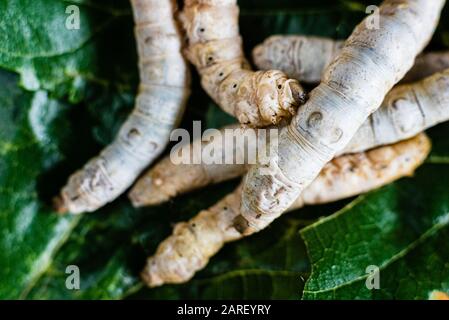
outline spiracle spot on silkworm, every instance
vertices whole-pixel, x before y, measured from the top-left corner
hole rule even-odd
[[[399,104],[401,101],[405,101],[406,103],[407,99],[405,98],[401,97],[399,98],[398,98],[392,101],[391,106],[394,110],[398,110],[399,108]]]
[[[238,216],[234,218],[233,223],[234,228],[240,233],[242,234],[248,229],[249,225],[248,221],[241,215],[238,215]]]
[[[133,128],[129,130],[127,136],[128,139],[132,139],[137,137],[140,136],[140,133],[138,129],[134,128]]]
[[[152,152],[153,152],[157,149],[158,145],[156,142],[150,142],[149,145],[149,151]]]
[[[314,127],[318,125],[321,121],[323,118],[323,116],[321,112],[313,112],[309,117],[307,121],[308,128],[309,127]]]

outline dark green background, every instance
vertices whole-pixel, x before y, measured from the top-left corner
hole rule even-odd
[[[427,299],[432,290],[449,291],[449,154],[448,145],[449,124],[429,130],[435,144],[432,155],[414,178],[406,179],[361,197],[325,206],[308,208],[286,215],[260,234],[227,246],[188,284],[150,290],[141,287],[138,276],[146,257],[152,254],[160,241],[170,234],[173,223],[186,219],[211,205],[234,188],[237,180],[180,197],[162,206],[134,210],[125,196],[95,213],[76,217],[57,217],[49,203],[70,174],[110,141],[132,107],[138,81],[132,17],[128,0],[5,0],[0,3],[0,141],[0,298],[44,299],[49,298],[76,299],[103,298],[284,298],[289,299],[312,298],[414,298]],[[271,34],[300,33],[345,38],[365,15],[364,8],[375,1],[332,1],[242,0],[240,25],[247,51]],[[189,128],[193,120],[204,120],[209,127],[218,127],[233,121],[218,109],[201,89],[195,74],[193,93],[182,126]],[[81,12],[81,29],[76,31],[65,30],[65,7],[70,4],[78,4]],[[81,291],[71,291],[65,288],[65,267],[72,264],[79,266],[81,273]],[[381,290],[370,291],[365,288],[366,267],[373,264],[380,267]],[[449,48],[448,12],[431,44],[432,49]],[[317,218],[330,216],[316,223]]]

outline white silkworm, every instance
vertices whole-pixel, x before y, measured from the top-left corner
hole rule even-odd
[[[282,130],[279,136],[278,151],[273,154],[269,165],[258,164],[250,169],[245,179],[241,204],[241,215],[236,220],[236,224],[241,232],[246,233],[261,229],[268,225],[285,211],[320,172],[324,165],[346,146],[369,115],[379,108],[385,96],[391,89],[413,66],[415,58],[429,42],[437,25],[445,0],[385,0],[379,9],[380,28],[371,28],[366,20],[358,25],[343,46],[342,51],[326,70],[320,85],[311,92],[309,101],[300,108],[289,125]]]
[[[339,154],[353,153],[367,150],[382,145],[394,143],[411,137],[422,131],[439,123],[449,120],[449,68],[419,82],[397,86],[390,91],[380,108],[371,115],[358,130],[350,142]],[[169,157],[166,157],[149,170],[136,182],[129,195],[134,206],[154,205],[168,200],[176,195],[200,188],[210,184],[217,183],[243,175],[250,167],[246,164],[227,164],[219,165],[202,163],[198,164],[174,164]],[[244,159],[245,148],[238,148],[236,143],[223,144],[223,139],[214,139],[206,145],[211,149],[211,144],[217,155],[228,154],[236,154],[236,159]],[[195,147],[191,145],[190,152],[202,152],[202,147]],[[256,141],[248,141],[254,146],[262,144]],[[231,128],[244,131],[236,125]],[[244,130],[255,130],[257,138],[259,130],[251,129]],[[195,141],[194,144],[201,144],[201,141]],[[197,154],[194,158],[200,158]]]
[[[57,199],[56,204],[58,210],[76,213],[93,211],[113,200],[125,191],[146,166],[150,164],[164,149],[169,140],[170,133],[181,119],[189,93],[190,76],[188,66],[181,53],[182,37],[174,16],[176,9],[176,0],[131,0],[136,24],[135,31],[139,60],[139,69],[141,81],[135,107],[131,114],[122,126],[115,140],[102,151],[98,156],[92,159],[80,170],[73,174]]]
[[[181,222],[176,225],[172,234],[160,244],[154,256],[150,257],[142,274],[145,283],[151,287],[159,286],[165,283],[180,283],[185,282],[192,278],[195,273],[206,266],[210,258],[218,252],[225,243],[240,239],[245,236],[236,230],[234,226],[234,219],[239,215],[241,187],[238,187],[234,192],[228,195],[207,210],[202,211],[188,222]],[[297,209],[307,205],[320,204],[333,201],[363,193],[382,186],[402,177],[412,175],[415,169],[424,161],[430,150],[430,141],[423,133],[416,137],[390,146],[386,146],[366,152],[357,154],[342,156],[327,164],[315,180],[293,204],[288,211]]]
[[[284,72],[289,77],[297,79],[302,82],[309,83],[318,83],[321,79],[323,73],[326,68],[341,51],[345,41],[336,40],[328,38],[303,35],[276,35],[268,38],[261,44],[255,47],[253,51],[253,59],[255,64],[259,69],[264,70],[276,69]],[[411,70],[407,73],[402,82],[412,82],[449,68],[449,51],[422,53],[416,60],[415,64]]]

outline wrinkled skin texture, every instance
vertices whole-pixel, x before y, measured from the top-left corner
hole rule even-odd
[[[238,25],[238,18],[239,10],[235,0],[226,1],[214,0],[198,0],[196,1],[186,1],[181,17],[189,42],[185,53],[190,62],[196,66],[201,78],[202,85],[205,90],[224,111],[236,117],[241,124],[251,127],[263,127],[273,124],[277,124],[284,120],[289,119],[295,114],[296,110],[305,100],[305,93],[297,80],[289,79],[284,73],[275,70],[261,71],[256,72],[252,71],[244,56]]]
[[[190,280],[195,273],[206,266],[210,258],[220,250],[225,243],[240,239],[245,236],[235,228],[234,220],[239,214],[241,185],[234,192],[228,195],[207,210],[202,211],[196,216],[187,222],[181,222],[176,225],[172,234],[160,244],[154,256],[148,259],[146,266],[142,273],[142,277],[148,286],[153,287],[169,283],[181,283]],[[317,178],[292,205],[288,210],[293,210],[308,205],[325,203],[356,195],[382,186],[402,177],[412,175],[414,171],[426,158],[430,150],[430,142],[424,133],[416,137],[390,146],[386,146],[366,152],[338,157],[327,164]]]
[[[439,123],[449,120],[449,69],[415,83],[395,86],[389,93],[380,108],[370,116],[358,130],[348,145],[342,150],[337,155],[364,151],[376,147],[397,142],[411,137]],[[231,164],[223,165],[202,163],[198,164],[173,164],[168,156],[152,168],[139,179],[129,194],[134,206],[154,205],[168,200],[179,194],[185,193],[208,185],[232,179],[245,174],[250,167],[247,161],[242,164]],[[213,141],[206,144],[195,140],[194,144],[200,144],[200,147],[190,146],[191,152],[202,152],[202,146],[209,147],[212,143],[218,155],[235,153],[237,158],[244,158],[244,148],[238,148],[236,143],[222,144],[222,139],[213,139]],[[258,131],[254,130],[256,139],[250,141],[254,149],[266,141],[258,142],[259,136]],[[221,130],[230,128],[236,130],[240,130],[237,124]],[[237,131],[236,135],[243,135],[243,131]]]
[[[262,70],[276,69],[284,72],[290,77],[297,79],[302,82],[311,83],[317,83],[321,80],[322,73],[340,51],[344,42],[331,39],[311,36],[271,36],[262,43],[254,48],[253,53],[253,59],[256,66]]]
[[[326,69],[320,85],[312,91],[306,104],[300,108],[288,126],[279,135],[278,151],[272,155],[268,165],[260,164],[252,167],[245,178],[243,190],[238,228],[245,233],[250,233],[264,228],[288,209],[305,188],[314,180],[325,164],[346,146],[369,115],[379,108],[385,96],[405,75],[412,67],[417,54],[421,52],[430,40],[436,28],[445,0],[385,0],[379,8],[380,28],[371,28],[369,22],[370,16],[357,26],[344,45],[340,53]]]
[[[112,201],[125,191],[134,181],[141,171],[159,156],[167,144],[171,132],[181,119],[189,93],[190,76],[188,66],[181,53],[182,37],[177,22],[173,19],[176,9],[176,2],[171,0],[133,0],[132,3],[136,27],[135,31],[139,60],[140,84],[134,110],[122,126],[115,140],[102,151],[98,156],[90,160],[83,168],[72,175],[58,197],[55,202],[58,211],[63,212],[68,211],[74,214],[93,211]]]
[[[328,38],[303,35],[276,35],[268,38],[262,43],[256,46],[253,51],[253,59],[255,64],[259,69],[264,70],[276,69],[284,72],[290,77],[306,83],[319,83],[323,73],[337,55],[341,52],[344,41]],[[423,53],[417,58],[414,66],[401,81],[403,83],[409,83],[422,79],[442,70],[449,68],[449,51],[443,51],[441,52],[435,52]]]

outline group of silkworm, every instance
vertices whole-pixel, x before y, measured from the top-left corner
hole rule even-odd
[[[412,174],[424,161],[430,151],[430,141],[423,131],[449,119],[449,52],[422,53],[437,27],[445,0],[384,0],[379,9],[379,29],[362,20],[346,41],[301,35],[275,36],[269,38],[253,50],[253,63],[261,70],[253,71],[244,54],[238,25],[239,11],[236,0],[184,0],[180,11],[175,0],[131,0],[134,15],[140,82],[134,110],[122,126],[115,140],[80,170],[73,174],[55,201],[58,211],[75,214],[94,211],[117,198],[137,180],[128,196],[135,207],[160,204],[180,194],[244,175],[242,182],[236,190],[188,221],[176,224],[172,234],[160,244],[154,255],[148,259],[141,276],[149,287],[188,281],[227,243],[262,230],[282,214],[305,205],[321,204],[360,194]],[[222,109],[236,118],[240,124],[231,127],[254,131],[258,140],[258,128],[279,127],[278,147],[268,164],[174,164],[168,155],[143,173],[165,149],[171,133],[181,119],[189,96],[190,78],[188,61],[193,64],[200,76],[202,87]],[[223,154],[244,152],[231,145],[221,146]],[[193,141],[190,147],[193,153],[202,151],[202,141]],[[300,83],[318,84],[310,93],[306,94]]]

